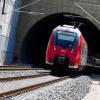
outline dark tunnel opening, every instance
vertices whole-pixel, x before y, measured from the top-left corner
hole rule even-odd
[[[45,64],[45,55],[48,42],[50,35],[52,31],[56,26],[64,24],[72,25],[73,24],[69,22],[71,22],[74,20],[70,17],[65,17],[64,14],[71,15],[68,13],[56,13],[58,14],[51,15],[44,18],[39,21],[31,28],[27,34],[27,35],[24,40],[23,44],[21,48],[21,61],[22,63],[33,64]],[[96,45],[99,43],[100,34],[99,31],[94,24],[89,21],[88,19],[77,17],[78,18],[74,18],[75,21],[80,22],[85,24],[81,26],[80,29],[88,44],[89,50],[89,54],[95,55],[100,53],[100,47]],[[73,15],[78,16],[75,14],[70,14]]]

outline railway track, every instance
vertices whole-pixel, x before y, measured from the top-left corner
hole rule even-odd
[[[30,82],[29,78],[26,82],[26,84],[25,82],[25,78],[23,82],[24,82],[23,84],[25,84],[27,85],[19,86],[18,87],[16,86],[18,88],[15,88],[15,87],[11,89],[12,88],[6,88],[6,86],[4,90],[0,90],[0,100],[4,100],[4,98],[8,98],[14,96],[25,93],[26,92],[33,91],[31,90],[37,89],[41,87],[42,87],[53,84],[54,83],[60,82],[60,81],[68,79],[68,76],[64,77],[56,77],[48,75],[47,76],[43,76],[39,78],[33,78],[33,82],[32,79]],[[13,82],[12,80],[12,83],[11,82],[8,84],[14,84],[16,85],[21,85],[20,82],[16,84],[16,82],[14,83]],[[13,86],[14,85],[10,86],[13,87]]]
[[[5,82],[13,81],[25,79],[32,78],[42,77],[48,75],[49,75],[49,73],[47,74],[43,74],[31,75],[24,76],[12,77],[4,78],[0,78],[0,83]]]
[[[45,73],[45,75],[50,73],[52,71],[48,70],[43,69],[45,68],[40,68],[36,67],[32,68],[31,66],[0,66],[0,82],[3,81],[11,80],[16,79],[22,79],[23,77],[23,79],[27,77],[28,78],[30,78],[36,76],[40,74],[40,75],[44,75]]]
[[[28,66],[0,66],[0,70],[4,70],[2,71],[7,70],[39,70],[37,69],[43,70],[43,68],[40,68]]]
[[[45,86],[53,85],[53,84],[58,82],[58,83],[64,80],[69,79],[69,76],[61,77],[57,77],[50,75],[50,72],[46,70],[40,68],[40,69],[38,68],[34,68],[36,69],[31,69],[34,71],[32,73],[36,70],[36,71],[38,74],[35,73],[34,75],[26,75],[22,76],[24,75],[19,76],[9,77],[0,78],[0,100],[16,100],[17,97],[23,96],[23,97],[27,94],[32,92],[32,94],[34,90],[43,87],[45,88]],[[20,70],[20,68],[16,68],[16,71],[15,69],[12,71],[12,68],[14,68],[14,67],[11,68],[7,69],[9,70],[5,69],[7,70],[1,70],[0,72],[2,73],[3,71],[6,75],[6,72],[11,72],[15,73],[13,72],[20,71],[29,71],[31,70]],[[20,100],[19,98],[18,100]],[[75,76],[74,77],[75,79]]]
[[[17,71],[13,70],[15,71],[10,70],[2,71],[0,69],[0,80],[2,78],[15,77],[16,75],[16,77],[20,76],[31,75],[43,74],[47,74],[51,72],[50,70],[41,70],[37,69],[39,70],[15,70]]]

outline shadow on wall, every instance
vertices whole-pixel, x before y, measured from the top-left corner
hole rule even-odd
[[[45,64],[45,56],[47,45],[50,35],[52,31],[56,26],[66,24],[71,25],[70,21],[71,23],[73,20],[73,18],[69,17],[65,17],[64,14],[72,15],[76,15],[77,14],[65,13],[56,13],[58,14],[54,14],[46,17],[37,22],[29,31],[24,39],[24,41],[22,45],[20,54],[21,58],[21,62],[23,63],[32,64]],[[96,27],[96,26],[87,19],[81,18],[75,18],[75,21],[84,23],[84,25],[80,27],[80,29],[88,44],[89,48],[89,52],[90,54],[94,54],[98,52],[100,52],[100,47],[96,45],[98,44],[97,43],[99,42],[100,36],[99,30]]]

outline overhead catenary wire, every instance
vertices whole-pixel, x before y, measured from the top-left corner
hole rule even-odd
[[[91,5],[89,6],[95,6],[100,7],[100,4],[97,4],[85,2],[79,2],[79,1],[75,3],[80,4],[89,5],[87,6]]]
[[[13,10],[16,12],[21,13],[25,13],[35,15],[40,14],[44,14],[46,13],[36,12],[26,11],[20,10],[22,9],[29,6],[36,4],[42,0],[37,0],[35,1],[23,6]]]
[[[41,14],[45,14],[46,13],[33,12],[24,11],[20,11],[20,9],[24,8],[31,5],[38,3],[40,0],[37,0],[35,1],[23,6],[13,10],[14,11],[10,11],[7,13],[4,14],[8,14],[14,12],[21,13],[25,13],[33,15]],[[9,25],[9,23],[2,19],[0,19],[0,21],[4,23]],[[7,29],[5,26],[4,27]]]
[[[31,5],[33,5],[39,2],[41,0],[38,0],[34,1],[28,4],[21,7],[17,8],[12,11],[7,12],[9,13],[4,13],[6,14],[13,13],[11,12],[24,13],[31,14],[32,15],[43,14],[45,13],[34,12],[22,11],[19,10],[26,7],[27,7]],[[0,21],[4,23],[9,25],[9,23],[4,20],[0,19]],[[0,34],[1,35],[3,36],[4,35]],[[7,29],[5,26],[4,27]],[[16,27],[15,26],[15,28],[16,28]],[[5,37],[6,36],[4,36],[4,37]],[[7,35],[7,37],[8,37],[8,36]]]
[[[7,14],[11,12],[11,13],[15,11],[16,12],[21,13],[25,13],[35,15],[39,14],[43,14],[45,13],[34,12],[22,11],[19,10],[21,9],[31,5],[38,3],[40,0],[37,0],[35,1],[23,6],[13,10],[14,11],[9,11],[9,12],[5,14]],[[4,23],[9,25],[9,23],[4,20],[0,19],[0,21]]]
[[[89,13],[78,4],[74,2],[73,2],[75,5],[83,11],[90,17],[99,24],[100,24],[100,21],[98,20]]]
[[[42,13],[42,12],[31,12],[31,11],[24,11],[20,9],[25,8],[25,7],[31,6],[31,5],[37,4],[38,2],[40,2],[41,0],[37,0],[30,3],[15,9],[13,11],[17,12],[17,13],[26,13],[26,14],[37,15],[37,14],[41,14],[41,15],[46,13]],[[82,17],[82,18],[94,19],[98,24],[100,24],[100,22],[90,14],[79,5],[77,4],[82,2],[73,2],[75,5],[78,6],[79,8],[82,9],[89,17],[83,17],[83,16],[73,16],[78,18],[78,17]],[[84,3],[83,4],[94,5],[96,6],[96,4]],[[68,16],[71,17],[71,15],[67,15]],[[7,13],[13,12],[11,11]],[[100,5],[97,5],[97,6],[100,6]],[[66,15],[65,15],[66,16]]]
[[[24,13],[34,15],[41,14],[42,15],[46,13],[35,12],[23,11],[19,10],[21,11],[14,11],[20,13]]]
[[[35,1],[34,1],[28,4],[23,6],[16,9],[14,10],[19,10],[23,8],[27,7],[31,5],[33,5],[41,1],[42,0],[37,0]]]
[[[43,14],[45,13],[36,12],[32,12],[20,10],[22,9],[29,6],[36,4],[42,0],[37,0],[35,1],[34,1],[23,6],[17,8],[12,11],[10,11],[4,14],[8,14],[13,12],[24,13],[35,15],[38,14]]]
[[[71,15],[64,14],[63,16],[71,18],[75,17],[73,18],[82,18],[93,19],[90,17],[86,17],[78,15],[74,15],[70,14]]]

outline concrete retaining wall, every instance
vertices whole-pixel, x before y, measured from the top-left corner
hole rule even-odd
[[[5,6],[3,11],[3,6],[4,0],[1,0],[0,7],[1,7],[0,10],[0,24],[1,28],[0,33],[0,65],[5,64],[11,64],[12,62],[13,57],[15,48],[16,32],[18,20],[18,14],[20,13],[15,12],[14,9],[18,8],[20,5],[20,0],[6,0],[5,2]]]

